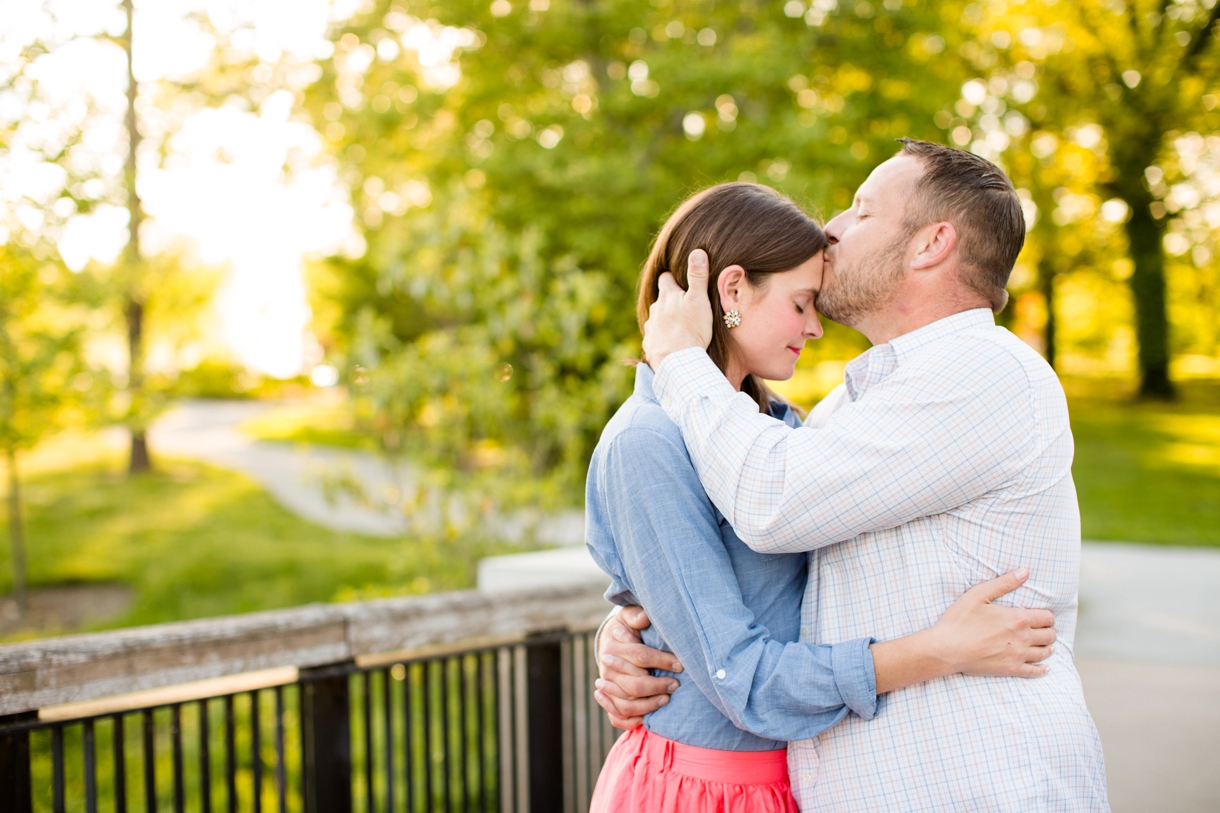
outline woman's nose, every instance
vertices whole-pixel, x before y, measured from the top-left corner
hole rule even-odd
[[[823,335],[823,330],[818,316],[815,312],[806,324],[805,335],[813,340],[820,339]]]

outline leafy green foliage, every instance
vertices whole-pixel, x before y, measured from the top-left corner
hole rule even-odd
[[[87,366],[81,341],[87,322],[88,312],[79,281],[55,262],[10,244],[0,246],[0,449],[18,451],[29,449],[47,435],[75,422],[82,422],[102,405],[104,374]]]
[[[824,3],[794,19],[778,4],[556,2],[375,5],[335,34],[336,51],[305,99],[316,125],[332,144],[362,223],[367,252],[315,270],[324,339],[344,359],[346,374],[384,448],[417,450],[437,464],[477,469],[480,460],[500,472],[550,478],[559,495],[572,499],[601,426],[628,391],[630,374],[621,362],[638,354],[634,283],[653,234],[681,199],[703,185],[742,178],[774,184],[817,210],[845,206],[872,164],[892,154],[897,135],[936,136],[933,113],[952,99],[961,80],[957,59],[942,60],[941,9],[891,2],[834,12]],[[861,347],[860,337],[842,330],[830,345]]]

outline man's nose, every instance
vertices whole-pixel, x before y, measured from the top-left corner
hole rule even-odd
[[[846,212],[844,212],[830,220],[826,225],[824,231],[830,244],[833,245],[838,242],[843,230]]]

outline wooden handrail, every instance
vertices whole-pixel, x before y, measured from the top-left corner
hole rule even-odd
[[[578,586],[491,593],[469,591],[333,605],[315,604],[291,609],[118,630],[0,646],[0,715],[31,711],[47,706],[78,702],[285,666],[303,668],[474,641],[485,641],[561,629],[580,631],[595,628],[610,607],[601,596],[605,585],[591,582]]]

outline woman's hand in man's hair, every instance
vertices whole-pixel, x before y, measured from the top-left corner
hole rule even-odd
[[[650,648],[643,644],[639,631],[649,626],[650,622],[643,608],[630,605],[607,622],[600,639],[598,662],[600,675],[594,697],[607,713],[613,727],[630,730],[642,725],[644,715],[655,711],[668,703],[670,694],[678,688],[678,681],[672,678],[650,676],[650,668],[679,673],[683,668],[673,654]]]

